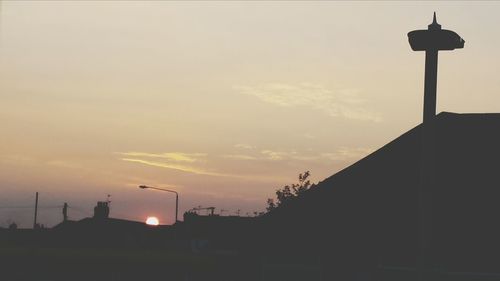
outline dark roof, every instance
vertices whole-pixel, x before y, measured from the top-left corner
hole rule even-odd
[[[457,161],[462,163],[466,160],[472,160],[480,162],[471,167],[475,171],[480,166],[490,165],[497,161],[499,155],[494,153],[500,151],[500,113],[476,113],[462,114],[443,112],[436,116],[435,122],[437,170],[447,171],[451,168],[456,168]],[[321,188],[331,186],[336,181],[341,181],[345,177],[349,177],[355,173],[361,172],[365,175],[364,167],[370,166],[371,170],[375,169],[382,174],[385,166],[395,164],[404,164],[408,170],[419,173],[412,167],[419,164],[421,152],[421,133],[422,125],[420,124],[361,160],[326,179],[317,186]],[[438,178],[442,179],[449,174],[438,173]],[[383,163],[383,167],[374,167],[375,161],[377,166]]]
[[[305,232],[314,233],[314,241],[332,240],[337,249],[344,247],[346,252],[365,252],[368,248],[381,247],[389,263],[413,263],[416,256],[418,187],[420,182],[420,165],[422,157],[422,125],[418,125],[373,153],[319,183],[300,198],[270,214],[267,218],[288,233],[296,232],[308,236]],[[498,221],[500,216],[500,114],[461,114],[442,112],[430,124],[434,126],[435,178],[433,189],[433,236],[438,255],[443,260],[449,261],[452,256],[468,261],[467,265],[472,266],[471,259],[481,260],[482,266],[493,266],[490,260],[480,259],[486,255],[500,252],[500,229]]]
[[[123,230],[140,230],[148,227],[145,223],[141,222],[112,218],[85,218],[78,221],[71,221],[69,220],[61,223],[53,227],[53,229],[58,230],[80,230],[84,229],[87,230],[96,229],[101,231],[108,230],[122,231]]]
[[[172,237],[172,226],[149,226],[142,222],[111,218],[85,218],[78,221],[65,221],[56,226],[51,229],[51,237],[53,245],[77,247],[83,246],[102,247],[142,247],[156,244],[159,247],[163,247],[166,241]]]

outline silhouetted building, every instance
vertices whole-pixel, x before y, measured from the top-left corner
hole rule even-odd
[[[256,226],[257,217],[227,216],[222,216],[214,214],[210,215],[200,215],[194,212],[186,212],[184,215],[184,221],[177,225],[176,231],[182,239],[191,240],[191,248],[195,251],[201,250],[230,251],[239,251],[243,249],[247,246],[250,235],[257,230]]]
[[[164,235],[166,239],[171,238],[171,235],[167,233],[170,228],[165,226],[149,226],[142,222],[113,218],[109,217],[110,213],[109,202],[100,200],[94,208],[94,214],[92,218],[85,218],[78,221],[65,220],[52,228],[53,242],[57,245],[76,246],[80,246],[84,245],[88,246],[111,247],[136,247],[143,246],[155,243],[160,247],[165,244],[164,238],[158,243],[158,233],[160,232]]]
[[[104,219],[109,217],[109,202],[103,201],[99,201],[95,207],[94,208],[94,218],[99,219]]]
[[[371,271],[379,267],[390,266],[415,268],[416,263],[418,240],[418,192],[421,155],[422,125],[419,125],[361,160],[319,183],[299,198],[265,216],[263,238],[267,242],[264,247],[320,255],[331,270]],[[500,161],[500,114],[467,114],[441,113],[429,123],[436,129],[433,138],[435,148],[435,181],[432,199],[432,235],[430,261],[438,272],[462,271],[477,272],[500,272],[500,266],[495,258],[500,252],[500,226],[498,222],[500,214],[500,174],[498,170]]]

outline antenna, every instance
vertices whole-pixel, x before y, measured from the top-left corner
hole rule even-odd
[[[33,229],[36,229],[37,227],[37,219],[38,205],[38,201],[39,193],[37,192],[36,191],[35,207],[34,218]]]
[[[433,22],[429,25],[428,26],[428,30],[441,30],[441,25],[437,23],[436,14],[436,12],[434,12],[433,17]]]

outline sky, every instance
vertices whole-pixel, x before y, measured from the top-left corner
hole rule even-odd
[[[39,222],[51,227],[60,222],[63,216],[59,207],[68,202],[70,219],[80,219],[92,215],[94,205],[111,195],[111,217],[143,221],[149,216],[157,216],[162,224],[171,224],[174,218],[175,197],[171,194],[136,188],[141,184],[172,189],[180,193],[180,213],[197,206],[216,207],[216,213],[250,215],[265,209],[267,198],[273,197],[276,189],[295,182],[299,173],[310,170],[313,183],[321,181],[362,158],[420,123],[422,119],[424,53],[411,51],[407,37],[408,31],[428,28],[435,10],[441,27],[457,32],[465,41],[465,49],[439,53],[437,112],[500,112],[500,54],[500,2],[426,2],[242,1],[155,1],[151,2],[115,1],[0,1],[0,227],[14,221],[23,228],[32,226],[35,191],[40,193]]]

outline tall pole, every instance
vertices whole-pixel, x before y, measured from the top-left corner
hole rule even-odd
[[[179,222],[178,221],[178,203],[179,201],[178,194],[179,193],[175,192],[176,196],[176,206],[175,219],[175,223]]]
[[[36,229],[37,227],[37,217],[38,201],[38,192],[36,192],[35,207],[34,218],[33,229]]]
[[[435,12],[432,21],[427,30],[416,30],[408,33],[409,42],[413,51],[426,51],[425,66],[424,99],[424,105],[423,122],[421,128],[421,146],[420,179],[418,190],[418,231],[417,278],[420,281],[428,281],[434,278],[432,271],[433,264],[432,241],[432,221],[433,191],[435,187],[435,175],[436,171],[435,146],[436,132],[434,119],[436,112],[437,73],[438,55],[438,51],[445,50],[452,50],[464,47],[464,41],[459,35],[452,31],[442,29],[440,24],[437,23]]]
[[[418,280],[423,281],[428,281],[433,278],[429,272],[433,262],[432,244],[433,204],[433,193],[435,181],[435,136],[434,123],[431,122],[436,115],[437,91],[438,49],[430,49],[425,51],[425,69],[424,92],[424,108],[421,140],[422,142],[421,150],[420,177],[420,187],[418,193],[419,210],[418,213],[418,221],[419,251],[417,260],[418,274]]]
[[[66,222],[68,217],[67,214],[68,206],[69,205],[65,202],[63,206],[63,211],[62,209],[63,217],[63,222]]]
[[[436,112],[436,97],[437,87],[438,53],[438,49],[431,49],[426,51],[425,68],[424,93],[424,111],[423,122],[428,123],[435,116]]]
[[[176,197],[176,204],[175,219],[175,223],[179,222],[178,221],[178,208],[179,196],[178,192],[177,192],[173,190],[166,189],[149,186],[144,185],[140,185],[139,188],[144,189],[152,189],[166,192],[175,193]]]

